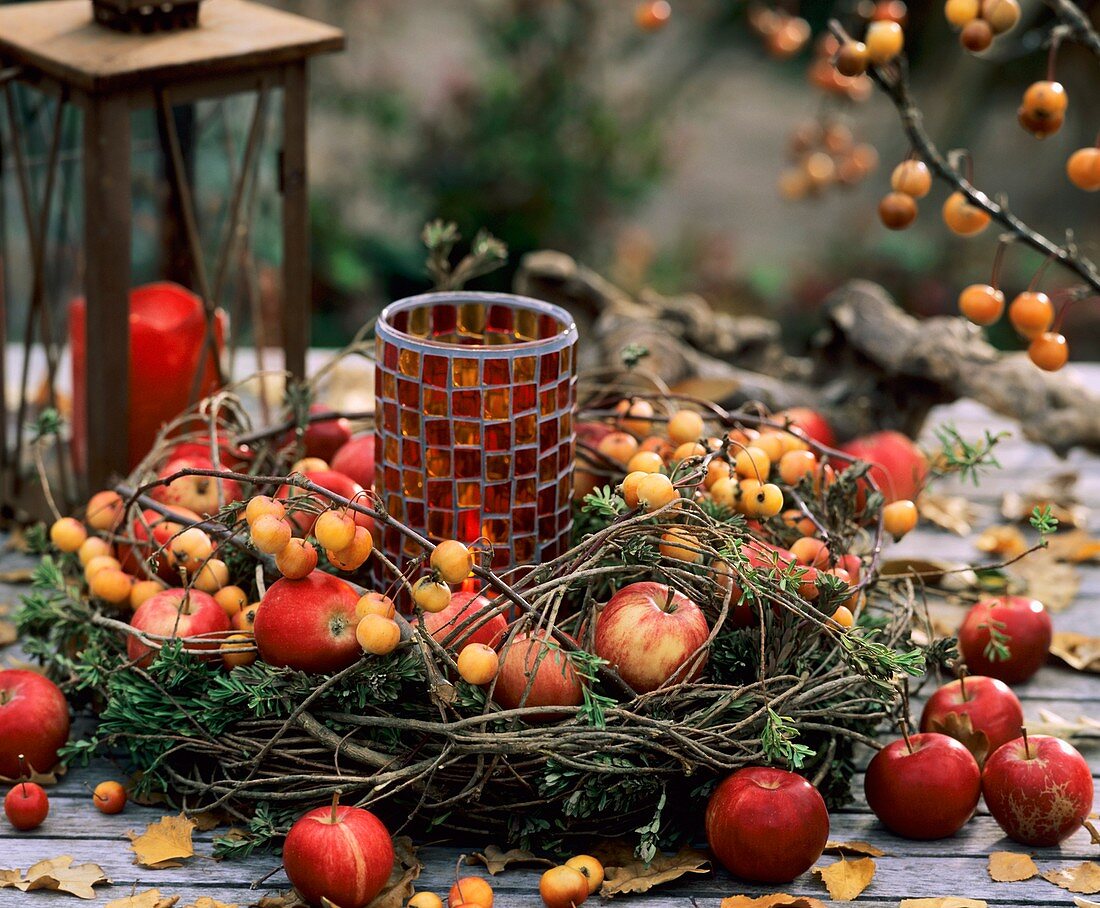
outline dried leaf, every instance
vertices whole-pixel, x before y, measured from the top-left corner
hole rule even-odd
[[[1095,738],[1100,736],[1100,721],[1086,716],[1079,716],[1075,719],[1066,718],[1048,709],[1039,708],[1039,721],[1032,721],[1028,723],[1028,731],[1033,733],[1049,735],[1066,739],[1086,737]]]
[[[1040,549],[1007,569],[1025,584],[1028,594],[1042,602],[1050,612],[1060,612],[1070,605],[1075,598],[1082,581],[1080,571],[1073,565],[1057,561],[1047,549]]]
[[[1004,517],[1011,521],[1023,522],[1028,520],[1036,507],[1042,509],[1049,506],[1053,515],[1063,527],[1083,526],[1087,523],[1088,511],[1080,502],[1076,494],[1078,474],[1072,471],[1065,471],[1046,478],[1028,487],[1021,492],[1014,490],[1004,493],[1001,510]]]
[[[272,896],[264,896],[248,908],[305,908],[306,904],[294,889],[285,892]]]
[[[996,882],[1018,882],[1028,880],[1038,875],[1038,869],[1030,855],[1020,853],[999,851],[992,853],[989,858],[988,871],[991,879]]]
[[[900,903],[899,908],[988,908],[988,903],[983,900],[955,897],[934,897],[932,898],[923,898],[903,899]]]
[[[738,895],[726,898],[720,904],[720,908],[827,908],[825,903],[815,898],[803,896],[794,896],[783,893],[778,893],[757,897]]]
[[[4,647],[15,643],[18,638],[16,627],[12,622],[5,620],[0,620],[0,647]]]
[[[1058,532],[1047,539],[1047,548],[1057,560],[1078,563],[1100,560],[1100,539],[1095,538],[1083,529],[1076,529],[1066,532]]]
[[[1075,908],[1100,908],[1100,902],[1095,901],[1076,896],[1075,895],[1074,900]]]
[[[194,856],[192,834],[196,823],[182,813],[177,816],[166,816],[154,823],[150,823],[142,834],[138,835],[132,831],[126,832],[131,841],[131,848],[135,854],[135,863],[151,869],[163,869],[180,866],[179,860]]]
[[[73,856],[65,855],[38,862],[29,869],[25,875],[19,876],[17,871],[0,871],[0,888],[16,888],[23,892],[42,890],[63,892],[84,899],[95,899],[96,895],[93,889],[95,885],[111,883],[100,866],[90,863],[85,863],[73,866]]]
[[[189,816],[194,821],[196,830],[202,832],[210,831],[224,824],[228,824],[229,818],[225,813],[218,811],[201,811],[203,812],[193,813]]]
[[[11,778],[0,775],[0,785],[13,784],[20,781],[30,781],[43,786],[51,786],[57,784],[67,771],[67,766],[59,764],[48,772],[40,772],[32,765],[28,764],[30,770],[29,774],[15,778]]]
[[[857,840],[848,842],[828,841],[823,853],[836,854],[844,854],[874,857],[881,857],[887,855],[885,851],[867,842]]]
[[[960,536],[968,536],[972,531],[974,523],[978,516],[977,508],[966,497],[945,495],[924,491],[916,502],[921,518],[947,531]]]
[[[934,719],[930,725],[930,730],[944,734],[954,738],[962,743],[970,750],[978,764],[982,765],[989,754],[989,740],[985,732],[973,728],[972,720],[968,714],[946,713],[941,717]]]
[[[151,889],[141,893],[134,894],[107,902],[104,908],[170,908],[179,901],[180,895],[163,897],[157,889]]]
[[[201,896],[192,903],[182,908],[239,908],[238,903],[226,903],[208,896]]]
[[[1093,894],[1100,892],[1100,864],[1091,861],[1058,870],[1045,871],[1041,874],[1043,878],[1061,888],[1074,893]]]
[[[29,567],[0,571],[0,583],[15,584],[23,584],[30,583],[33,578],[33,569]]]
[[[1005,559],[1015,558],[1024,553],[1029,547],[1027,541],[1022,532],[1018,527],[1011,525],[995,525],[982,532],[975,541],[974,545],[980,551]]]
[[[414,883],[421,873],[423,865],[417,856],[417,850],[408,836],[395,838],[393,844],[395,855],[394,866],[389,879],[383,889],[367,908],[402,908],[415,892]]]
[[[1100,845],[1100,832],[1091,821],[1086,820],[1083,824],[1084,828],[1089,832],[1090,838],[1090,844]]]
[[[705,873],[710,871],[710,859],[705,853],[686,846],[674,855],[657,854],[649,865],[635,859],[620,866],[605,866],[606,877],[599,894],[606,898],[619,894],[642,893],[662,884],[678,879],[688,873]]]
[[[490,875],[497,875],[513,864],[534,864],[542,866],[554,866],[554,862],[538,856],[531,852],[518,849],[504,850],[495,845],[488,845],[483,852],[475,853],[467,857],[467,863],[471,864],[480,863],[484,864]]]
[[[850,861],[843,858],[826,867],[815,867],[812,872],[819,876],[829,892],[831,899],[838,901],[850,901],[856,899],[870,884],[875,874],[876,866],[870,856]]]
[[[1074,632],[1058,631],[1054,633],[1049,652],[1075,670],[1100,673],[1100,638]]]

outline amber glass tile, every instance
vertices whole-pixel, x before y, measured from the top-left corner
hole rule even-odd
[[[451,452],[450,448],[428,448],[426,456],[426,466],[428,476],[433,478],[450,477],[452,473]]]
[[[399,485],[395,485],[392,492],[387,488],[386,504],[388,512],[396,519],[401,520],[404,518],[405,508],[404,500],[399,491]]]
[[[534,560],[536,540],[533,536],[522,536],[513,538],[513,550],[514,556],[517,562],[529,562]]]
[[[563,409],[569,407],[573,398],[573,383],[570,378],[566,378],[557,385],[557,400],[559,409]]]
[[[404,470],[402,490],[405,495],[410,498],[421,498],[423,489],[423,478],[422,473],[418,470]]]
[[[394,374],[387,372],[382,372],[381,391],[381,395],[390,400],[396,399],[397,394],[397,380]]]
[[[556,418],[551,418],[540,423],[539,427],[540,439],[540,448],[544,455],[551,453],[557,446],[559,439],[558,422]],[[545,458],[550,461],[556,472],[556,463],[553,457]]]
[[[516,476],[533,476],[536,471],[538,456],[537,450],[533,448],[519,448],[514,452],[516,468],[515,473]]]
[[[419,544],[416,540],[409,538],[405,538],[402,545],[403,551],[406,556],[412,558],[416,557],[421,554],[422,550]]]
[[[510,364],[508,360],[503,358],[486,360],[483,364],[483,380],[485,385],[505,385],[509,384],[511,380],[510,371]]]
[[[427,530],[428,534],[438,539],[452,538],[454,531],[454,516],[452,510],[448,509],[442,510],[430,507],[428,513]]]
[[[479,386],[480,382],[478,363],[477,359],[457,358],[452,361],[453,384],[457,388],[466,388]]]
[[[536,359],[534,356],[522,356],[516,358],[513,362],[513,369],[514,381],[518,384],[535,381]]]
[[[475,446],[481,446],[481,426],[478,422],[456,421],[453,423],[454,445]]]
[[[512,427],[510,422],[487,424],[484,428],[485,447],[487,451],[505,451],[511,447]]]
[[[470,302],[460,304],[458,313],[459,323],[459,332],[480,339],[485,332],[487,314],[485,305],[480,302]]]
[[[512,392],[512,414],[518,414],[536,409],[537,397],[536,385],[532,384],[521,384],[513,387]]]
[[[409,334],[419,338],[424,338],[428,337],[432,329],[431,320],[431,311],[430,307],[424,306],[419,306],[410,311],[408,326],[407,330]]]
[[[515,509],[513,513],[513,529],[516,534],[528,534],[534,532],[536,516],[536,509],[533,507],[521,507]]]
[[[403,409],[401,412],[401,432],[403,436],[419,439],[421,430],[421,417],[418,410],[410,409]]]
[[[448,420],[440,419],[429,419],[424,422],[425,440],[429,447],[449,447],[454,443],[451,428],[451,424]]]
[[[560,358],[557,352],[553,352],[540,356],[539,384],[542,385],[556,383],[559,377],[559,364]]]
[[[452,394],[452,415],[456,417],[475,418],[481,418],[482,393],[477,390],[454,390]]]
[[[561,415],[559,419],[559,436],[563,441],[569,439],[572,434],[573,419],[571,412],[566,412]]]
[[[531,477],[515,479],[515,501],[517,505],[528,504],[534,504],[536,496],[536,480],[533,476]]]
[[[448,403],[449,399],[448,392],[444,390],[439,390],[429,387],[425,387],[423,391],[423,412],[428,416],[434,416],[439,417],[448,415]]]
[[[409,349],[404,349],[399,352],[398,369],[403,375],[420,378],[421,357],[419,352]]]
[[[570,375],[572,370],[573,347],[567,346],[560,351],[560,364],[562,375]]]
[[[386,436],[384,444],[384,459],[389,464],[397,464],[399,461],[399,441],[397,437],[393,435]]]
[[[475,449],[456,448],[453,453],[455,478],[464,479],[481,479],[482,451]]]
[[[512,457],[507,454],[487,454],[485,457],[485,474],[487,479],[491,481],[501,481],[509,478],[510,474]]]
[[[537,427],[536,418],[534,414],[517,417],[515,421],[515,441],[517,445],[530,444],[535,443],[537,434]]]
[[[566,506],[559,510],[556,517],[556,522],[559,533],[563,532],[568,529],[572,519],[572,513],[570,508]]]
[[[556,485],[543,486],[540,482],[540,486],[537,498],[537,503],[540,519],[543,515],[550,514],[554,511],[556,504]]]
[[[483,511],[489,514],[510,514],[512,503],[512,492],[511,483],[507,482],[500,483],[487,483],[485,490],[485,497]],[[492,536],[491,538],[500,539],[502,536]]]
[[[516,336],[522,341],[530,341],[538,339],[538,326],[537,315],[534,311],[526,309],[519,309],[514,312],[515,330]]]
[[[556,392],[554,388],[539,391],[539,412],[541,416],[545,417],[553,415],[557,409],[557,399]]]
[[[559,473],[565,471],[571,464],[575,458],[573,445],[568,443],[563,443],[559,448],[557,454],[557,467]]]
[[[453,485],[450,479],[444,480],[435,480],[429,479],[427,483],[427,501],[432,508],[449,509],[454,507],[454,496]]]
[[[507,419],[510,414],[510,407],[511,395],[508,388],[488,388],[483,393],[483,419]]]
[[[572,478],[570,474],[566,474],[559,478],[557,488],[557,507],[560,509],[566,507],[571,498],[572,492]]]
[[[418,439],[405,439],[401,446],[401,462],[404,467],[420,467],[422,463],[421,458],[421,447]]]
[[[556,518],[554,512],[552,511],[545,513],[540,512],[538,522],[538,535],[540,539],[548,543],[555,538],[556,530]]]
[[[470,509],[460,510],[457,515],[456,538],[467,543],[472,542],[480,535],[480,509]]]
[[[557,477],[557,469],[556,458],[550,457],[541,457],[539,461],[539,479],[540,483],[553,482]]]
[[[448,380],[450,369],[450,363],[447,357],[429,354],[424,356],[423,369],[423,379],[424,383],[433,387],[444,388],[448,387]]]
[[[398,349],[396,345],[388,343],[384,345],[383,358],[383,364],[390,370],[396,370],[398,359]]]
[[[509,521],[505,519],[487,519],[482,522],[481,533],[489,539],[495,541],[498,545],[506,546],[509,533]]]

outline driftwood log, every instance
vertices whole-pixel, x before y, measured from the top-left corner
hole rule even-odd
[[[888,427],[916,436],[933,406],[968,397],[997,413],[1017,419],[1025,436],[1063,455],[1076,446],[1100,452],[1100,393],[1073,378],[1072,371],[1050,374],[1037,369],[1023,354],[999,352],[986,341],[981,331],[960,318],[944,316],[918,320],[902,311],[882,287],[867,281],[852,281],[837,289],[823,304],[821,329],[807,357],[790,356],[783,348],[779,325],[770,319],[717,312],[702,298],[695,294],[667,297],[647,290],[635,298],[564,254],[543,250],[524,257],[516,278],[516,290],[569,307],[578,319],[582,337],[581,368],[617,362],[623,348],[633,344],[647,348],[646,368],[677,389],[701,392],[728,407],[755,400],[773,410],[805,404],[823,412],[843,439]]]

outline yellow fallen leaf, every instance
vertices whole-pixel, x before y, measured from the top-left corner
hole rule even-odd
[[[856,899],[870,884],[875,874],[876,866],[870,856],[851,861],[843,858],[826,867],[815,867],[812,872],[819,876],[829,892],[831,899],[838,901],[850,901]]]
[[[285,892],[272,896],[263,896],[256,902],[254,908],[306,908],[306,904],[294,889]]]
[[[634,859],[619,866],[609,866],[605,863],[606,878],[600,891],[601,896],[608,898],[618,894],[642,893],[662,884],[678,879],[688,873],[705,873],[710,871],[710,859],[705,853],[686,846],[674,855],[657,854],[649,864]]]
[[[208,896],[200,896],[194,903],[184,906],[184,908],[239,908],[238,903],[226,903]]]
[[[1100,673],[1100,638],[1074,632],[1060,631],[1054,633],[1049,652],[1075,670]]]
[[[1060,612],[1070,605],[1076,597],[1082,578],[1079,569],[1071,564],[1057,561],[1047,549],[1039,549],[1006,569],[1024,583],[1028,594],[1043,603],[1049,612]]]
[[[4,869],[0,869],[0,889],[9,888],[13,888],[17,882],[22,879],[22,872],[18,869],[14,869],[8,870]]]
[[[12,880],[10,871],[4,871],[4,881],[0,888],[14,887],[24,892],[42,890],[63,892],[84,899],[92,899],[96,897],[93,887],[100,884],[109,884],[110,881],[98,865],[90,863],[73,865],[73,856],[64,855],[35,863],[22,877]]]
[[[5,571],[0,571],[0,583],[17,584],[21,584],[30,583],[33,578],[33,568],[19,568]]]
[[[1083,529],[1074,529],[1063,532],[1059,532],[1048,537],[1047,548],[1057,560],[1078,563],[1096,560],[1100,557],[1100,539],[1095,538]]]
[[[857,840],[848,842],[828,841],[823,853],[851,854],[872,857],[881,857],[887,855],[885,851],[867,842]]]
[[[178,860],[192,857],[194,853],[192,834],[196,824],[182,813],[177,816],[167,816],[147,826],[145,831],[139,835],[130,830],[127,835],[131,840],[131,848],[135,854],[135,863],[151,869],[163,869],[173,866],[179,866]]]
[[[1030,855],[1020,853],[999,851],[992,853],[989,858],[988,872],[992,880],[996,882],[1018,882],[1028,880],[1038,875],[1038,869]]]
[[[1071,892],[1085,894],[1094,894],[1100,891],[1100,864],[1090,861],[1077,865],[1056,870],[1045,871],[1041,874],[1043,878],[1061,888]]]
[[[899,908],[988,908],[988,903],[983,900],[955,897],[934,897],[932,898],[925,898],[903,899],[900,903]]]
[[[180,897],[178,896],[163,897],[157,889],[151,889],[141,893],[134,894],[107,902],[104,908],[170,908],[178,902]]]
[[[793,896],[783,893],[779,893],[756,897],[737,895],[723,899],[719,908],[827,908],[825,903],[815,898],[802,896]]]
[[[423,866],[417,855],[417,850],[408,836],[395,838],[393,844],[395,855],[394,865],[389,878],[382,890],[369,905],[368,908],[402,908],[415,893],[414,882],[418,879]]]
[[[962,496],[943,495],[924,491],[916,502],[920,517],[941,528],[960,536],[968,536],[972,531],[974,523],[978,516],[977,511],[972,502]]]
[[[0,620],[0,647],[11,645],[19,638],[14,623],[6,620]]]
[[[1075,895],[1074,900],[1075,908],[1100,908],[1100,902],[1095,901],[1076,896]]]
[[[488,845],[483,852],[474,853],[467,858],[467,864],[483,863],[490,875],[497,875],[512,865],[534,865],[554,866],[554,862],[540,857],[528,851],[513,849],[506,851],[495,845]]]
[[[1005,559],[1016,558],[1028,549],[1028,543],[1022,532],[1018,527],[1011,525],[998,525],[989,528],[982,532],[975,541],[974,545],[979,551]]]

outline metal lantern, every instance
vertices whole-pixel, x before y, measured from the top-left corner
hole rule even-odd
[[[481,538],[492,544],[494,568],[541,562],[567,549],[570,535],[574,445],[576,325],[567,310],[533,299],[505,294],[456,292],[424,294],[396,302],[384,310],[377,324],[376,379],[376,486],[388,512],[435,541],[454,537],[469,544]],[[421,550],[390,527],[383,532],[383,549],[398,565]]]
[[[38,388],[28,385],[29,363],[45,362],[44,401],[54,405],[66,338],[67,309],[73,296],[82,297],[83,355],[74,382],[84,411],[75,422],[87,427],[86,451],[78,467],[85,490],[102,487],[112,475],[127,472],[132,403],[147,403],[155,388],[129,386],[138,379],[132,360],[134,224],[148,222],[147,211],[134,208],[133,189],[140,176],[132,165],[136,117],[154,115],[147,144],[164,164],[150,195],[163,205],[159,240],[165,253],[158,269],[183,287],[157,289],[178,303],[188,291],[198,298],[205,326],[197,368],[178,378],[198,398],[203,370],[213,365],[220,380],[219,310],[234,285],[237,308],[251,309],[257,350],[265,346],[249,227],[264,160],[274,162],[272,184],[281,195],[282,298],[278,315],[287,371],[304,376],[309,323],[309,259],[306,140],[308,65],[313,56],[342,48],[345,36],[338,29],[246,0],[221,0],[205,5],[199,25],[149,36],[103,28],[95,21],[108,5],[121,15],[172,11],[187,19],[199,6],[187,0],[147,5],[115,0],[88,0],[51,0],[0,5],[0,185],[0,252],[6,280],[0,290],[0,380],[14,372],[18,395],[8,395],[12,375],[2,388],[6,404],[0,446],[3,503],[42,512],[26,424],[38,404]],[[244,139],[234,138],[229,115],[221,108],[218,172],[229,184],[217,224],[197,202],[194,190],[206,173],[196,174],[185,124],[199,125],[195,104],[238,95],[254,95]],[[26,317],[13,333],[23,347],[22,366],[4,370],[4,328],[15,313]],[[275,150],[265,147],[270,110],[281,96],[282,117]],[[22,221],[26,255],[13,251],[11,221]],[[27,293],[13,294],[11,274],[16,267],[29,274]],[[166,370],[184,337],[169,335],[162,351]],[[82,215],[71,216],[73,196],[82,201]],[[71,458],[61,449],[54,460],[63,468]],[[58,274],[78,274],[69,287]],[[144,243],[158,231],[137,232]]]

